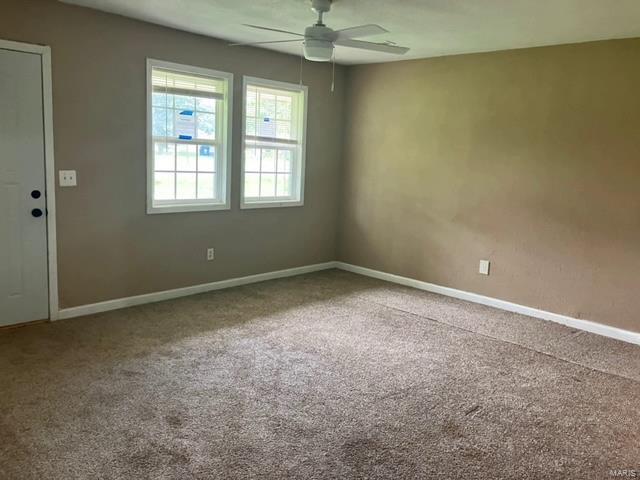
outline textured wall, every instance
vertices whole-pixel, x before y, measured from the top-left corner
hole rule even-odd
[[[259,49],[227,47],[224,42],[48,0],[3,0],[0,15],[0,38],[52,46],[55,155],[58,169],[78,169],[78,188],[57,189],[58,252],[61,307],[67,307],[228,278],[333,260],[335,253],[343,108],[343,68],[337,67],[337,93],[329,95],[330,65],[304,63],[304,81],[309,87],[308,137],[304,207],[249,210],[239,210],[242,74],[297,83],[299,76],[299,58]],[[235,74],[232,211],[146,215],[146,114],[145,57],[230,71]],[[205,262],[205,248],[216,247],[216,261]]]
[[[640,39],[632,39],[353,67],[349,71],[346,111],[344,196],[339,246],[340,260],[576,317],[640,331],[640,101]],[[478,260],[484,258],[492,260],[491,276],[478,275]]]
[[[79,187],[57,190],[60,292],[62,307],[72,306],[335,259],[337,238],[341,260],[574,316],[640,331],[640,303],[635,292],[640,284],[640,40],[613,41],[353,67],[348,69],[348,92],[344,92],[344,68],[338,68],[337,93],[329,95],[330,68],[326,65],[305,63],[304,77],[310,88],[305,207],[240,211],[239,207],[241,75],[245,74],[286,81],[298,81],[298,58],[251,48],[231,49],[219,41],[48,0],[2,0],[0,38],[51,45],[53,62],[55,151],[57,168],[78,169]],[[226,70],[235,73],[232,211],[145,215],[145,57]],[[489,278],[476,273],[480,257],[493,261]],[[216,261],[204,262],[205,247],[216,247]],[[343,113],[347,113],[343,152]]]

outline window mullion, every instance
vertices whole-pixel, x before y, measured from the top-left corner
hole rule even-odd
[[[196,171],[195,176],[196,180],[195,187],[195,198],[199,200],[199,191],[198,187],[199,177],[199,164],[200,146],[196,144]]]
[[[260,154],[259,165],[259,170],[260,172],[258,178],[258,197],[261,197],[262,193],[262,148],[259,149]]]
[[[215,162],[215,167],[216,175],[214,184],[215,188],[215,197],[219,199],[222,192],[226,192],[226,185],[223,184],[224,178],[219,173],[224,171],[226,176],[231,175],[231,171],[225,171],[222,162],[223,153],[226,158],[226,151],[231,146],[226,145],[227,137],[226,133],[223,128],[222,120],[226,112],[224,111],[225,105],[221,102],[217,101],[215,110],[216,124],[216,133],[215,137],[217,142],[224,142],[222,147],[218,148],[217,143],[214,148]],[[227,125],[227,129],[231,128],[231,125]]]
[[[173,174],[174,180],[174,200],[177,200],[177,173],[178,175],[177,154],[178,150],[177,145],[174,149],[174,176]]]

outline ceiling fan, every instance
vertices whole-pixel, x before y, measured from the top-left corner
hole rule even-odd
[[[270,41],[242,43],[231,44],[232,46],[261,45],[279,43],[303,42],[304,55],[307,60],[321,62],[328,62],[333,58],[334,45],[399,55],[405,54],[409,49],[397,46],[391,42],[378,43],[355,40],[357,38],[387,33],[389,32],[378,25],[371,24],[352,27],[340,30],[334,30],[326,26],[323,22],[323,15],[331,10],[331,0],[311,0],[312,8],[318,15],[317,23],[306,28],[304,34],[255,25],[244,24],[252,28],[277,32],[296,36],[300,38]]]

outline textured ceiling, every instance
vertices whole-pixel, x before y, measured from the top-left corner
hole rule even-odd
[[[325,16],[325,23],[335,29],[376,22],[391,33],[365,39],[371,41],[390,41],[412,48],[407,55],[401,56],[367,52],[338,46],[335,54],[339,63],[348,64],[380,62],[474,52],[489,51],[617,38],[640,37],[640,0],[347,0],[335,0],[331,12]],[[254,30],[241,25],[248,23],[301,32],[316,19],[307,0],[61,0],[69,3],[94,8],[213,37],[239,42],[275,40],[293,38],[282,34]],[[286,43],[269,46],[275,50],[296,54],[300,53],[299,45]]]

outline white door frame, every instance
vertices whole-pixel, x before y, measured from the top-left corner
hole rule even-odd
[[[59,310],[57,262],[55,191],[54,138],[53,133],[51,61],[51,51],[50,46],[36,45],[0,39],[0,49],[36,54],[41,55],[42,77],[43,114],[44,137],[45,177],[46,193],[47,225],[48,273],[49,320],[57,320]]]

